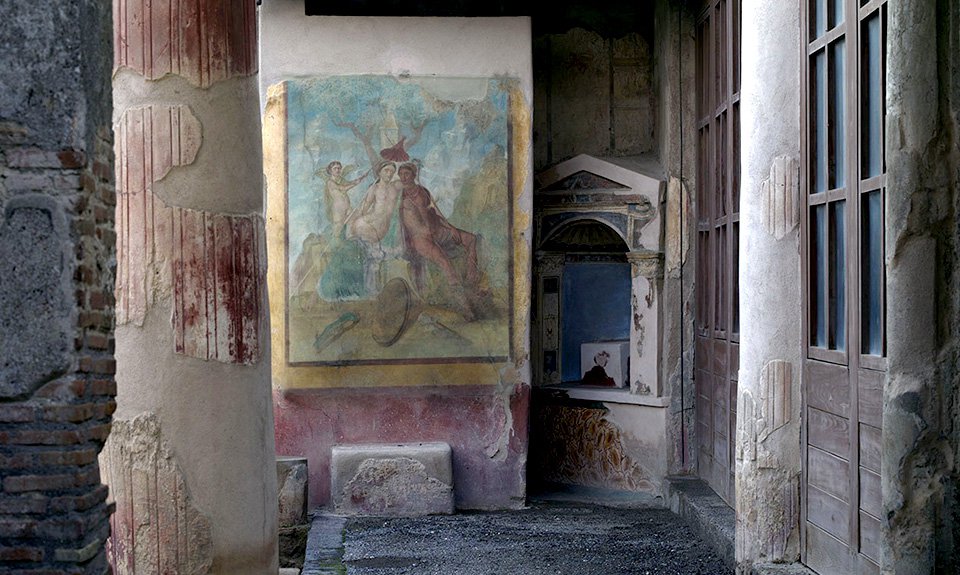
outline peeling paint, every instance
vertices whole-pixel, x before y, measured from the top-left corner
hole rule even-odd
[[[511,407],[511,400],[518,386],[523,385],[522,376],[518,369],[508,365],[500,370],[500,376],[494,396],[497,400],[494,408],[500,413],[502,409],[502,415],[499,419],[503,422],[496,441],[486,446],[484,451],[488,458],[495,461],[504,461],[508,454],[509,441],[515,432],[513,425],[513,415]]]
[[[230,77],[251,75],[257,71],[256,6],[251,2],[245,2],[238,8],[235,2],[228,0],[171,0],[167,10],[151,9],[151,3],[126,0],[115,0],[114,14],[118,21],[114,27],[114,54],[115,70],[124,67],[132,69],[150,80],[158,80],[169,74],[182,76],[197,86],[205,88]]]
[[[213,560],[212,526],[209,519],[195,507],[181,467],[164,439],[159,420],[154,413],[141,415],[130,421],[114,420],[111,433],[100,456],[101,475],[110,488],[110,501],[116,505],[116,512],[110,517],[112,536],[107,545],[107,552],[115,573],[119,575],[132,575],[143,572],[164,573],[181,573],[185,575],[205,575],[210,571]]]
[[[665,215],[666,239],[665,243],[666,253],[666,265],[667,273],[672,277],[679,274],[680,267],[685,264],[689,247],[689,228],[691,220],[689,190],[676,176],[670,176],[667,187],[667,197]],[[681,219],[683,225],[681,229]]]

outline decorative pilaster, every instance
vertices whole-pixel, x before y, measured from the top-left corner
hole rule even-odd
[[[660,324],[660,293],[663,277],[663,257],[660,252],[650,251],[638,251],[626,253],[631,269],[631,313],[630,336],[630,389],[632,393],[659,397],[663,394],[660,379],[660,350],[658,345]]]

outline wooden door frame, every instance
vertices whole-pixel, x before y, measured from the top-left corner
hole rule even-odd
[[[812,41],[811,5],[818,0],[801,2],[801,78],[803,95],[801,99],[801,155],[800,186],[802,191],[801,234],[800,242],[803,318],[802,324],[803,364],[801,447],[801,561],[808,563],[808,521],[807,512],[809,463],[809,369],[811,361],[845,367],[850,401],[848,463],[848,488],[849,500],[848,527],[850,568],[855,568],[861,553],[860,404],[861,371],[881,372],[886,370],[884,321],[880,321],[881,356],[865,354],[862,346],[863,318],[862,246],[861,211],[865,195],[878,190],[882,202],[885,191],[885,168],[882,163],[880,176],[861,179],[862,160],[862,91],[863,67],[861,27],[878,9],[881,20],[881,74],[886,74],[885,30],[887,0],[871,0],[861,5],[860,0],[830,0],[823,3],[826,32]],[[810,209],[812,205],[824,205],[828,231],[832,225],[830,204],[843,200],[844,204],[844,248],[845,340],[843,349],[826,349],[813,345],[811,338],[811,298]],[[817,97],[812,91],[811,58],[822,49],[828,82],[824,101],[828,119],[830,102],[831,46],[842,37],[844,44],[843,64],[844,146],[844,188],[831,190],[828,174],[826,190],[815,194],[822,197],[811,203],[811,138],[811,100]],[[836,1],[843,2],[843,24],[830,28],[829,11]],[[826,263],[826,319],[824,327],[827,348],[830,344],[829,283],[829,263]],[[886,313],[885,291],[881,280],[879,295],[881,310]],[[824,258],[829,261],[830,241],[828,232]],[[883,122],[881,122],[881,151],[883,138]],[[884,240],[881,226],[881,248]],[[825,138],[830,138],[829,126]]]

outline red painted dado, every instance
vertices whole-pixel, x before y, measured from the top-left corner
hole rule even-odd
[[[453,454],[454,492],[458,509],[473,509],[516,507],[523,504],[526,491],[526,460],[528,441],[529,386],[519,385],[504,394],[498,393],[496,386],[428,387],[287,391],[274,391],[276,454],[306,457],[308,461],[310,506],[326,506],[330,500],[330,464],[331,446],[342,444],[442,441],[450,444]]]
[[[157,80],[168,74],[180,75],[199,87],[208,87],[219,81],[232,77],[251,75],[257,70],[256,33],[256,4],[251,0],[113,0],[114,28],[114,60],[116,68],[130,68],[151,80]]]

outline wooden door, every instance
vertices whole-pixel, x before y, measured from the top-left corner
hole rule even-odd
[[[705,4],[697,23],[698,133],[697,259],[695,377],[697,393],[696,405],[698,473],[727,503],[734,504],[734,453],[739,330],[738,282],[739,204],[739,123],[740,89],[739,76],[740,15],[739,0],[711,0]]]
[[[804,7],[805,36],[804,167],[805,208],[803,229],[804,291],[805,310],[804,335],[807,346],[804,365],[802,520],[802,560],[820,575],[878,573],[880,526],[880,440],[882,387],[885,376],[883,225],[883,198],[885,182],[883,151],[886,4],[884,0],[809,0]]]

